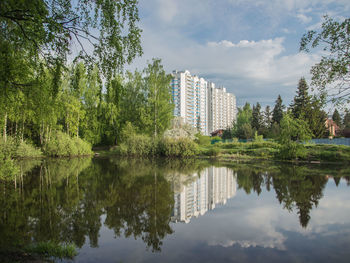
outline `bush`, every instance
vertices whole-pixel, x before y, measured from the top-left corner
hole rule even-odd
[[[207,146],[211,144],[211,140],[212,140],[210,136],[206,136],[199,133],[197,134],[196,135],[196,142],[200,145],[202,145]]]
[[[154,151],[153,150],[154,145],[151,138],[145,135],[132,135],[134,136],[127,137],[121,145],[116,148],[116,152],[122,155],[143,156],[152,155]]]
[[[301,158],[305,158],[307,154],[307,150],[306,150],[305,146],[297,142],[293,142],[293,141],[287,144],[283,144],[279,146],[279,150],[276,154],[276,157],[282,159],[288,160]]]
[[[29,144],[24,141],[22,142],[20,142],[17,148],[15,153],[15,157],[19,158],[32,157],[41,157],[42,155],[42,151],[39,149],[30,144]]]
[[[0,139],[0,157],[1,159],[5,159],[14,157],[17,147],[16,141],[12,138],[13,137],[8,136],[6,142],[1,138]]]
[[[72,156],[84,155],[88,155],[92,154],[91,145],[87,142],[86,142],[81,139],[76,137],[72,139],[68,134],[58,131],[51,139],[51,140],[44,145],[44,153],[49,156],[57,157]]]
[[[187,157],[194,156],[198,151],[197,144],[193,141],[191,139],[185,138],[174,139],[168,138],[164,138],[159,141],[158,146],[158,154],[168,157]]]
[[[215,147],[215,146],[211,148],[206,152],[206,155],[210,156],[215,157],[219,156],[221,152],[221,149],[219,147]]]
[[[38,157],[42,156],[42,154],[41,150],[32,145],[25,141],[21,142],[22,141],[16,141],[13,137],[9,136],[8,135],[6,143],[1,137],[0,142],[0,159],[20,158],[31,157]]]

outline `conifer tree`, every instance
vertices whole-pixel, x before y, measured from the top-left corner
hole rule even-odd
[[[332,119],[340,128],[341,124],[341,117],[337,109],[335,109],[333,115],[332,114]]]
[[[277,123],[279,125],[281,120],[283,117],[283,111],[285,107],[282,103],[283,103],[282,99],[280,95],[278,95],[278,97],[275,103],[275,104],[272,115],[272,123]]]
[[[256,130],[258,132],[260,131],[263,125],[263,117],[261,113],[261,106],[259,102],[258,101],[256,105],[257,106],[253,105],[252,115],[252,119],[251,124],[252,128]]]
[[[343,120],[344,129],[345,128],[350,128],[350,111],[348,110],[346,110]]]
[[[272,121],[272,113],[270,109],[270,107],[268,104],[265,108],[264,115],[264,124],[265,128],[269,129],[271,127]]]
[[[309,96],[308,91],[308,86],[304,77],[302,77],[299,81],[298,86],[297,93],[295,97],[294,96],[294,101],[291,106],[292,113],[294,117],[295,118],[299,118],[306,114],[305,113],[310,111],[311,101],[311,96]]]

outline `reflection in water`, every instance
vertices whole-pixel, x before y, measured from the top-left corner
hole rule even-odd
[[[263,192],[271,192],[286,211],[296,211],[301,226],[306,228],[310,221],[310,211],[317,206],[322,197],[328,180],[333,177],[337,186],[342,178],[349,184],[349,170],[338,170],[332,174],[332,170],[309,168],[305,166],[279,165],[251,165],[232,163],[227,167],[218,167],[208,162],[192,160],[188,161],[96,159],[85,158],[79,159],[45,160],[38,164],[21,163],[20,173],[14,182],[0,182],[0,249],[40,241],[73,242],[80,248],[87,243],[92,247],[98,247],[100,240],[104,238],[100,233],[103,226],[113,231],[115,237],[142,240],[146,247],[155,252],[160,252],[165,239],[174,233],[174,225],[170,222],[182,222],[189,223],[193,217],[197,217],[213,209],[219,204],[226,204],[227,200],[235,196],[237,188],[249,195],[256,193],[260,199]],[[257,219],[244,215],[253,221]]]
[[[194,181],[181,187],[180,191],[174,193],[174,210],[172,218],[172,221],[177,222],[179,221],[189,223],[192,217],[198,217],[199,215],[203,215],[209,210],[214,209],[216,204],[225,204],[228,199],[234,197],[236,193],[236,178],[233,173],[233,170],[225,167],[208,167],[199,174],[197,173],[193,174]]]

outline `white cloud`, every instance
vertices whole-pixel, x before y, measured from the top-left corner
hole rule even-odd
[[[177,1],[169,0],[157,0],[158,12],[158,14],[161,19],[162,20],[166,22],[171,22],[173,19],[178,13],[178,8],[176,2]]]
[[[303,14],[299,13],[296,17],[303,23],[306,24],[311,22],[312,21],[312,17],[307,16]]]

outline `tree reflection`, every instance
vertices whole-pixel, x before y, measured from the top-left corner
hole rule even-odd
[[[181,188],[194,180],[193,174],[200,175],[202,170],[214,164],[209,162],[196,160],[182,160],[96,159],[85,158],[81,159],[46,160],[33,163],[19,163],[20,173],[12,181],[0,182],[0,248],[19,246],[38,241],[74,242],[80,248],[89,240],[90,246],[97,247],[102,223],[114,231],[116,237],[133,237],[141,240],[153,251],[160,251],[164,238],[173,233],[170,223],[174,205],[174,192],[180,192]],[[313,207],[317,206],[329,176],[321,175],[321,171],[303,166],[263,164],[259,166],[234,163],[229,163],[228,166],[236,172],[238,187],[248,194],[254,193],[261,194],[264,188],[268,191],[275,191],[276,197],[284,208],[290,211],[297,210],[301,227],[307,227]],[[337,186],[340,181],[340,176],[334,176],[334,180]],[[344,177],[349,185],[349,175]]]
[[[237,170],[237,179],[238,187],[243,189],[248,195],[253,191],[260,195],[262,187],[265,187],[267,191],[270,191],[271,183],[276,193],[276,197],[282,206],[289,211],[296,209],[299,216],[299,220],[302,227],[306,228],[310,219],[310,213],[313,207],[317,207],[319,201],[323,195],[322,193],[328,180],[327,176],[321,176],[317,174],[317,171],[309,169],[305,166],[299,166],[283,165],[279,166],[271,167],[268,171],[255,168],[251,168],[248,166],[233,168]]]

